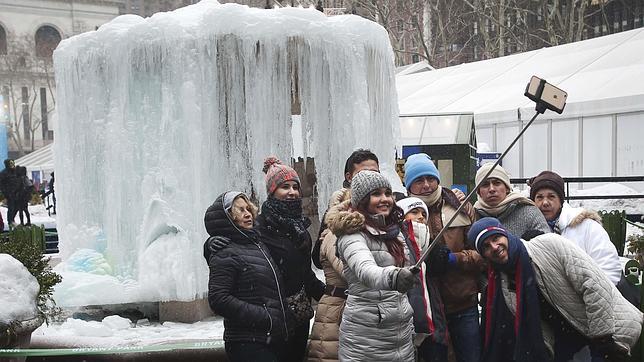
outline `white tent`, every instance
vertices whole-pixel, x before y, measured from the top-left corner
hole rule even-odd
[[[39,177],[38,182],[50,178],[49,174],[54,171],[53,152],[53,143],[41,148],[16,160],[15,159],[15,164],[21,166],[26,167],[28,176],[36,181],[35,179]],[[33,173],[38,173],[38,176],[37,176]]]
[[[534,113],[534,104],[523,95],[527,83],[532,75],[536,75],[568,92],[568,103],[562,116],[548,111],[539,117],[504,161],[504,166],[516,177],[530,177],[545,169],[551,169],[565,176],[620,176],[644,174],[644,109],[644,27],[589,40],[415,74],[397,76],[397,86],[401,116],[415,114],[474,113],[479,143],[486,143],[494,150],[502,152]]]

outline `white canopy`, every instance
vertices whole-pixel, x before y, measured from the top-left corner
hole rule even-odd
[[[33,171],[41,171],[46,174],[50,171],[54,171],[53,152],[53,142],[52,144],[47,145],[42,148],[37,150],[18,159],[15,162],[16,165],[23,166],[27,168],[27,172],[29,173]]]
[[[399,74],[397,78],[400,115],[474,112],[477,124],[517,121],[517,109],[526,108],[524,114],[532,113],[533,103],[523,95],[527,83],[532,75],[537,75],[569,93],[568,102],[562,118],[644,110],[644,27],[603,37],[482,61],[408,75]]]

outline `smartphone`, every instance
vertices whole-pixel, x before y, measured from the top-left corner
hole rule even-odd
[[[562,113],[566,103],[568,93],[542,79],[541,79],[533,75],[526,88],[525,95],[532,100],[538,103],[541,102],[549,109],[558,113]]]

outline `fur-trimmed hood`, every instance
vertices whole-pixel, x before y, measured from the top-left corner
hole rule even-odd
[[[582,208],[575,208],[571,207],[567,202],[562,205],[562,210],[559,217],[559,226],[562,230],[568,227],[574,227],[580,225],[584,220],[589,219],[597,222],[602,226],[602,219],[600,215],[595,211]]]
[[[365,221],[364,215],[357,211],[351,210],[350,205],[351,201],[350,199],[344,201],[329,209],[325,220],[332,233],[338,237],[359,232],[364,227]]]

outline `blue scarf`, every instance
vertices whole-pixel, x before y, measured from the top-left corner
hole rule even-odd
[[[483,356],[482,361],[549,361],[551,357],[546,348],[543,339],[540,317],[540,309],[536,279],[529,255],[522,241],[512,234],[508,234],[508,262],[504,264],[491,263],[488,269],[488,285],[486,303],[486,310],[482,320],[484,335]],[[501,273],[505,273],[514,280],[516,288],[516,312],[513,316],[505,304],[501,284]],[[512,347],[512,338],[514,342]]]

